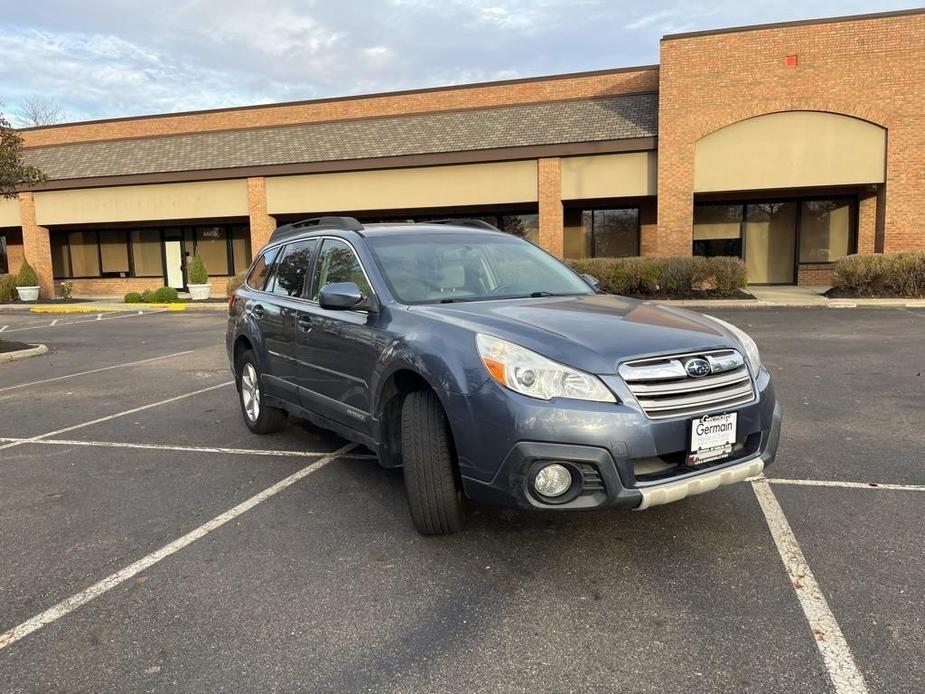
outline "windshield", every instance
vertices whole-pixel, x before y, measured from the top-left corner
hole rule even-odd
[[[590,294],[594,291],[573,271],[529,242],[517,238],[498,235],[448,232],[403,234],[396,232],[394,236],[384,234],[368,238],[368,243],[395,296],[404,303],[431,303],[545,296]]]

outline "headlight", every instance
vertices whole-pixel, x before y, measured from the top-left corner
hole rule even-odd
[[[482,361],[489,373],[499,384],[524,395],[545,400],[557,397],[615,403],[616,399],[600,379],[595,376],[558,363],[513,343],[488,335],[478,334],[476,338],[477,346]]]
[[[727,322],[712,316],[706,316],[721,325],[733,333],[744,349],[747,362],[753,375],[757,377],[761,364],[761,359],[757,345],[753,339],[743,331],[735,326]]]

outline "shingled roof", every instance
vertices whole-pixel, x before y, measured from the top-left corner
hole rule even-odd
[[[335,161],[544,145],[553,145],[651,137],[657,134],[657,94],[638,94],[614,97],[381,118],[110,141],[79,143],[30,149],[25,152],[28,163],[40,166],[51,180],[74,179]]]

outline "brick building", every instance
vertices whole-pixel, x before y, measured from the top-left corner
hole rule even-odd
[[[166,284],[185,286],[185,258],[194,251],[203,255],[218,292],[222,277],[242,270],[278,223],[324,214],[347,214],[368,221],[456,216],[481,217],[565,257],[698,254],[743,256],[752,283],[826,283],[833,260],[846,254],[925,250],[925,10],[918,10],[671,35],[661,39],[661,64],[568,75],[271,105],[68,124],[23,130],[27,160],[44,168],[50,182],[0,204],[0,272],[16,270],[24,254],[38,270],[45,296],[63,279],[74,279],[76,295],[109,295]]]

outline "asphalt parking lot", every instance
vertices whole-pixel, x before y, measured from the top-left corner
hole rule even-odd
[[[383,470],[362,450],[304,424],[264,438],[251,435],[241,420],[224,353],[221,313],[126,313],[58,318],[0,311],[0,338],[48,344],[50,354],[0,366],[0,691],[627,692],[911,692],[925,689],[925,311],[898,309],[755,309],[711,312],[749,331],[757,340],[785,407],[784,437],[777,464],[765,471],[770,482],[743,483],[648,511],[548,515],[482,507],[474,509],[465,532],[447,539],[417,536],[407,514],[400,472]]]

